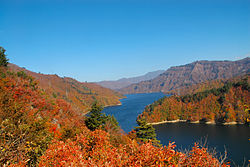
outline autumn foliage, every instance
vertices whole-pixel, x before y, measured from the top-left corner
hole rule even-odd
[[[40,88],[36,80],[23,72],[12,73],[4,67],[0,69],[0,166],[81,166],[221,166],[226,166],[229,164],[222,164],[211,154],[205,148],[195,145],[191,151],[185,154],[176,150],[176,145],[170,141],[169,146],[161,147],[157,147],[149,141],[145,142],[140,142],[133,133],[128,134],[124,134],[117,130],[112,129],[112,125],[108,119],[106,124],[92,131],[87,128],[84,123],[85,118],[82,113],[72,109],[71,105],[63,99],[57,98],[53,98]]]
[[[31,77],[21,72],[13,73],[2,67],[0,70],[0,128],[0,164],[6,164],[15,163],[25,159],[27,164],[32,165],[36,164],[39,156],[41,156],[46,149],[52,138],[57,138],[66,137],[67,130],[74,133],[83,126],[83,118],[69,107],[71,106],[63,100],[57,99],[52,99],[39,89],[37,82]]]
[[[46,152],[41,158],[39,166],[221,166],[229,166],[226,164],[221,164],[218,160],[208,153],[206,148],[202,148],[196,145],[192,149],[189,154],[184,154],[175,150],[176,145],[173,143],[169,143],[169,145],[164,147],[156,147],[152,145],[152,143],[148,142],[140,144],[134,140],[132,140],[125,136],[123,136],[123,140],[126,140],[126,144],[121,144],[115,147],[110,141],[109,135],[107,132],[100,130],[93,131],[88,131],[83,134],[78,135],[75,140],[67,140],[66,142],[58,141],[53,141],[53,144],[51,144]]]
[[[13,64],[9,64],[10,71],[19,72],[23,71],[29,75],[35,78],[39,82],[39,86],[49,95],[53,98],[59,98],[64,100],[71,105],[73,109],[79,112],[86,113],[90,110],[93,102],[98,101],[98,103],[104,106],[116,105],[120,103],[119,99],[123,98],[124,96],[114,91],[100,86],[94,83],[80,82],[72,78],[66,77],[60,77],[57,75],[49,75],[38,73],[33,72],[17,66]]]
[[[157,122],[175,120],[181,120],[205,122],[218,123],[234,122],[241,123],[249,123],[250,116],[249,109],[250,103],[250,99],[249,76],[247,76],[242,79],[236,82],[229,82],[225,83],[219,88],[208,89],[203,91],[192,94],[188,94],[183,96],[179,96],[175,95],[170,97],[166,97],[157,101],[150,105],[146,107],[145,111],[139,117],[144,118],[149,122]]]

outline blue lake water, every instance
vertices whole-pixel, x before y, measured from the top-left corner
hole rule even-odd
[[[217,155],[224,152],[226,148],[230,160],[235,162],[237,165],[241,165],[245,157],[246,163],[250,160],[250,127],[245,125],[234,125],[226,126],[212,125],[200,124],[178,123],[173,123],[171,124],[162,124],[154,126],[156,130],[157,137],[163,145],[167,145],[171,141],[175,141],[179,150],[190,149],[193,145],[193,143],[201,140],[206,138],[209,148],[215,148],[218,153]],[[146,105],[150,104],[159,99],[165,96],[163,93],[150,93],[148,94],[133,94],[127,95],[126,94],[127,98],[121,100],[122,105],[118,106],[106,107],[103,111],[104,113],[114,115],[119,123],[119,124],[124,131],[127,132],[131,131],[136,125],[137,127],[136,120],[137,116],[142,113]]]
[[[160,140],[163,145],[167,145],[171,141],[175,141],[177,145],[177,149],[183,150],[186,149],[190,149],[193,145],[194,142],[199,142],[204,143],[205,140],[207,140],[206,144],[210,150],[211,149],[216,148],[218,158],[226,149],[228,155],[231,162],[233,161],[238,165],[242,164],[245,157],[246,163],[250,158],[250,127],[243,125],[229,125],[225,126],[221,125],[192,124],[188,123],[169,123],[165,124],[155,125],[156,132],[158,140]]]
[[[129,94],[124,96],[128,97],[120,100],[122,104],[121,106],[113,106],[104,108],[103,112],[107,114],[114,115],[122,129],[126,132],[128,132],[132,130],[136,125],[137,127],[136,120],[137,116],[142,113],[144,109],[147,105],[152,103],[157,100],[165,96],[163,93],[150,93],[146,94]]]

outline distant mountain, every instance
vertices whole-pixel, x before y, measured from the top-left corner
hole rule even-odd
[[[64,99],[71,104],[73,108],[84,113],[87,112],[94,101],[97,100],[101,105],[106,106],[116,105],[120,104],[119,98],[120,99],[124,96],[119,93],[109,89],[101,86],[94,83],[90,83],[80,82],[74,79],[67,77],[63,77],[63,78],[56,75],[47,75],[33,72],[20,67],[14,64],[9,64],[9,68],[14,71],[23,71],[29,75],[30,75],[39,81],[39,85],[43,90],[49,94],[54,97],[58,97]]]
[[[115,90],[116,90],[127,87],[128,86],[132,84],[141,82],[142,81],[150,80],[158,76],[164,72],[164,70],[157,70],[159,71],[150,72],[142,76],[135,77],[129,78],[123,78],[118,80],[112,81],[105,81],[97,82],[97,84],[101,85],[101,86]]]
[[[124,94],[135,93],[162,92],[168,93],[172,91],[177,89],[181,90],[181,88],[187,87],[194,84],[198,84],[209,80],[220,79],[228,79],[233,77],[250,73],[250,58],[248,57],[242,60],[234,61],[198,61],[188,64],[169,68],[169,69],[155,78],[147,81],[143,81],[118,90],[120,92]]]

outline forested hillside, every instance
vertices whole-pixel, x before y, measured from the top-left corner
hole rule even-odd
[[[58,97],[65,100],[66,101],[71,104],[74,109],[83,112],[87,112],[90,108],[93,102],[97,100],[101,105],[106,106],[116,105],[120,104],[119,98],[120,99],[124,97],[124,96],[112,90],[105,88],[93,83],[80,82],[74,79],[67,77],[62,78],[56,75],[48,75],[32,72],[23,68],[21,68],[13,64],[9,64],[10,69],[16,72],[19,71],[19,72],[23,71],[37,80],[39,85],[45,92],[54,97]]]
[[[0,166],[59,166],[63,167],[68,166],[160,166],[220,166],[221,162],[205,148],[195,144],[190,152],[186,154],[176,151],[174,143],[169,143],[168,147],[154,146],[150,141],[142,142],[136,138],[135,133],[131,132],[128,136],[114,129],[111,124],[107,123],[92,131],[87,128],[84,123],[84,118],[72,109],[68,103],[60,99],[53,99],[44,92],[40,90],[35,80],[31,77],[27,76],[22,73],[15,73],[4,70],[1,67],[0,86]],[[229,166],[226,162],[221,166]]]
[[[157,77],[153,79],[148,81],[144,81],[136,84],[133,84],[125,88],[120,89],[119,92],[126,94],[133,93],[140,93],[159,92],[163,92],[167,93],[188,87],[192,85],[201,83],[212,80],[219,79],[229,79],[238,76],[250,73],[250,58],[248,57],[242,60],[234,61],[198,61],[188,64],[180,66],[172,67]]]
[[[167,147],[162,147],[151,142],[152,127],[146,124],[141,124],[133,131],[128,134],[121,133],[120,129],[113,117],[104,115],[99,112],[103,108],[96,103],[91,108],[91,112],[90,117],[86,118],[80,113],[72,108],[70,104],[58,96],[54,97],[49,94],[40,87],[37,80],[22,71],[16,72],[10,71],[7,67],[7,62],[4,54],[4,50],[0,50],[0,148],[0,166],[10,166],[14,167],[33,166],[47,167],[56,166],[60,167],[71,166],[170,166],[229,166],[225,159],[220,160],[205,148],[197,144],[187,153],[180,152],[175,149],[176,145],[171,141]],[[150,134],[144,127],[151,129]]]
[[[250,75],[243,76],[245,77],[231,79],[224,83],[216,81],[211,81],[208,85],[210,88],[202,91],[191,94],[187,94],[183,96],[174,95],[172,96],[163,98],[146,107],[144,112],[138,117],[144,118],[150,123],[156,122],[176,120],[196,121],[200,122],[221,123],[227,123],[231,122],[240,123],[250,123],[250,109],[249,111],[250,103],[250,88],[249,84],[250,80]],[[216,85],[216,87],[212,89],[210,85]],[[194,92],[194,89],[191,89],[191,92]],[[202,87],[196,86],[200,89]],[[203,87],[207,87],[203,85]]]
[[[22,72],[15,73],[6,69],[7,68],[0,67],[0,165],[26,161],[27,164],[32,165],[36,164],[39,156],[41,156],[48,147],[49,143],[51,143],[52,139],[61,138],[67,138],[75,134],[84,127],[84,119],[79,112],[71,109],[70,105],[64,100],[56,98],[51,98],[46,92],[42,91],[38,85],[38,82],[33,78]]]

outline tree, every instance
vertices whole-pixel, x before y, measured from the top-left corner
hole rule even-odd
[[[6,50],[2,47],[0,45],[0,66],[2,66],[7,67],[8,63],[8,58],[7,60],[5,52]]]
[[[101,106],[96,103],[98,102],[94,102],[94,104],[92,106],[89,116],[85,121],[86,126],[92,131],[93,131],[101,126],[101,125],[105,124],[105,116],[100,112],[103,110],[103,106],[102,108]]]
[[[135,127],[136,134],[137,138],[138,138],[142,141],[144,142],[149,141],[151,141],[154,145],[158,145],[159,146],[160,141],[156,139],[156,135],[155,130],[151,124],[148,124],[144,118],[139,118],[141,119],[137,119],[137,121],[138,127]]]

